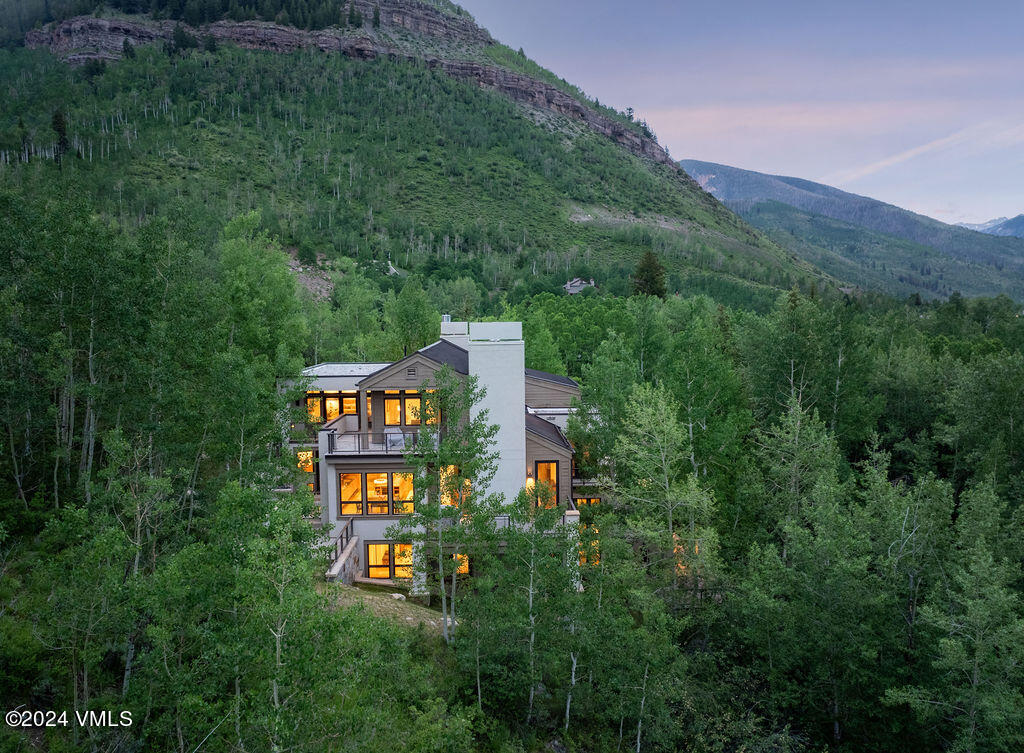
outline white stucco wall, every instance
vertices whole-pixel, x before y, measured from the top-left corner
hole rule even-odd
[[[473,416],[486,409],[489,415],[489,422],[500,426],[495,440],[495,449],[499,455],[497,470],[488,491],[503,494],[507,503],[513,501],[525,482],[526,455],[525,438],[525,355],[521,322],[482,322],[469,324],[469,373],[477,377],[480,385],[486,389],[485,397],[473,410]]]

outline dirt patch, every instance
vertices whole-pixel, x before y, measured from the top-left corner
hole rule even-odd
[[[316,265],[305,265],[297,259],[297,249],[293,247],[286,249],[289,255],[288,266],[299,281],[311,294],[317,300],[325,300],[329,299],[334,288],[329,271],[323,267],[327,258],[322,254],[318,254]]]
[[[373,614],[411,627],[421,624],[440,635],[441,629],[441,613],[408,600],[395,599],[392,594],[401,592],[350,586],[338,583],[326,583],[321,587],[333,604],[340,607],[362,606]]]

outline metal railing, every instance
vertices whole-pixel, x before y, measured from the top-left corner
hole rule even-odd
[[[418,434],[416,430],[392,430],[386,431],[351,432],[343,433],[332,432],[328,433],[328,454],[404,454],[415,444]]]
[[[338,523],[343,523],[342,527],[338,535],[332,541],[332,548],[330,554],[330,561],[328,564],[328,568],[334,565],[341,557],[345,549],[353,537],[353,519],[350,517],[340,519]]]

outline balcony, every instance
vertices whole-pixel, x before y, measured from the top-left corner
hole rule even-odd
[[[415,444],[418,434],[417,430],[402,430],[395,428],[390,428],[380,431],[356,431],[340,433],[334,430],[329,430],[327,434],[327,451],[328,455],[343,454],[396,455],[402,455]]]

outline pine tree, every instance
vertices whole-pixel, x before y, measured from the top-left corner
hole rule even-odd
[[[67,133],[65,117],[62,111],[59,109],[54,111],[51,122],[54,131],[57,137],[55,158],[59,165],[62,163],[63,156],[67,152],[69,144]]]
[[[380,9],[379,5],[374,5],[373,22],[373,28],[378,29],[380,26],[381,19],[380,16]]]
[[[636,295],[649,295],[664,298],[666,294],[665,269],[653,252],[647,250],[635,269],[633,277],[633,290]]]

